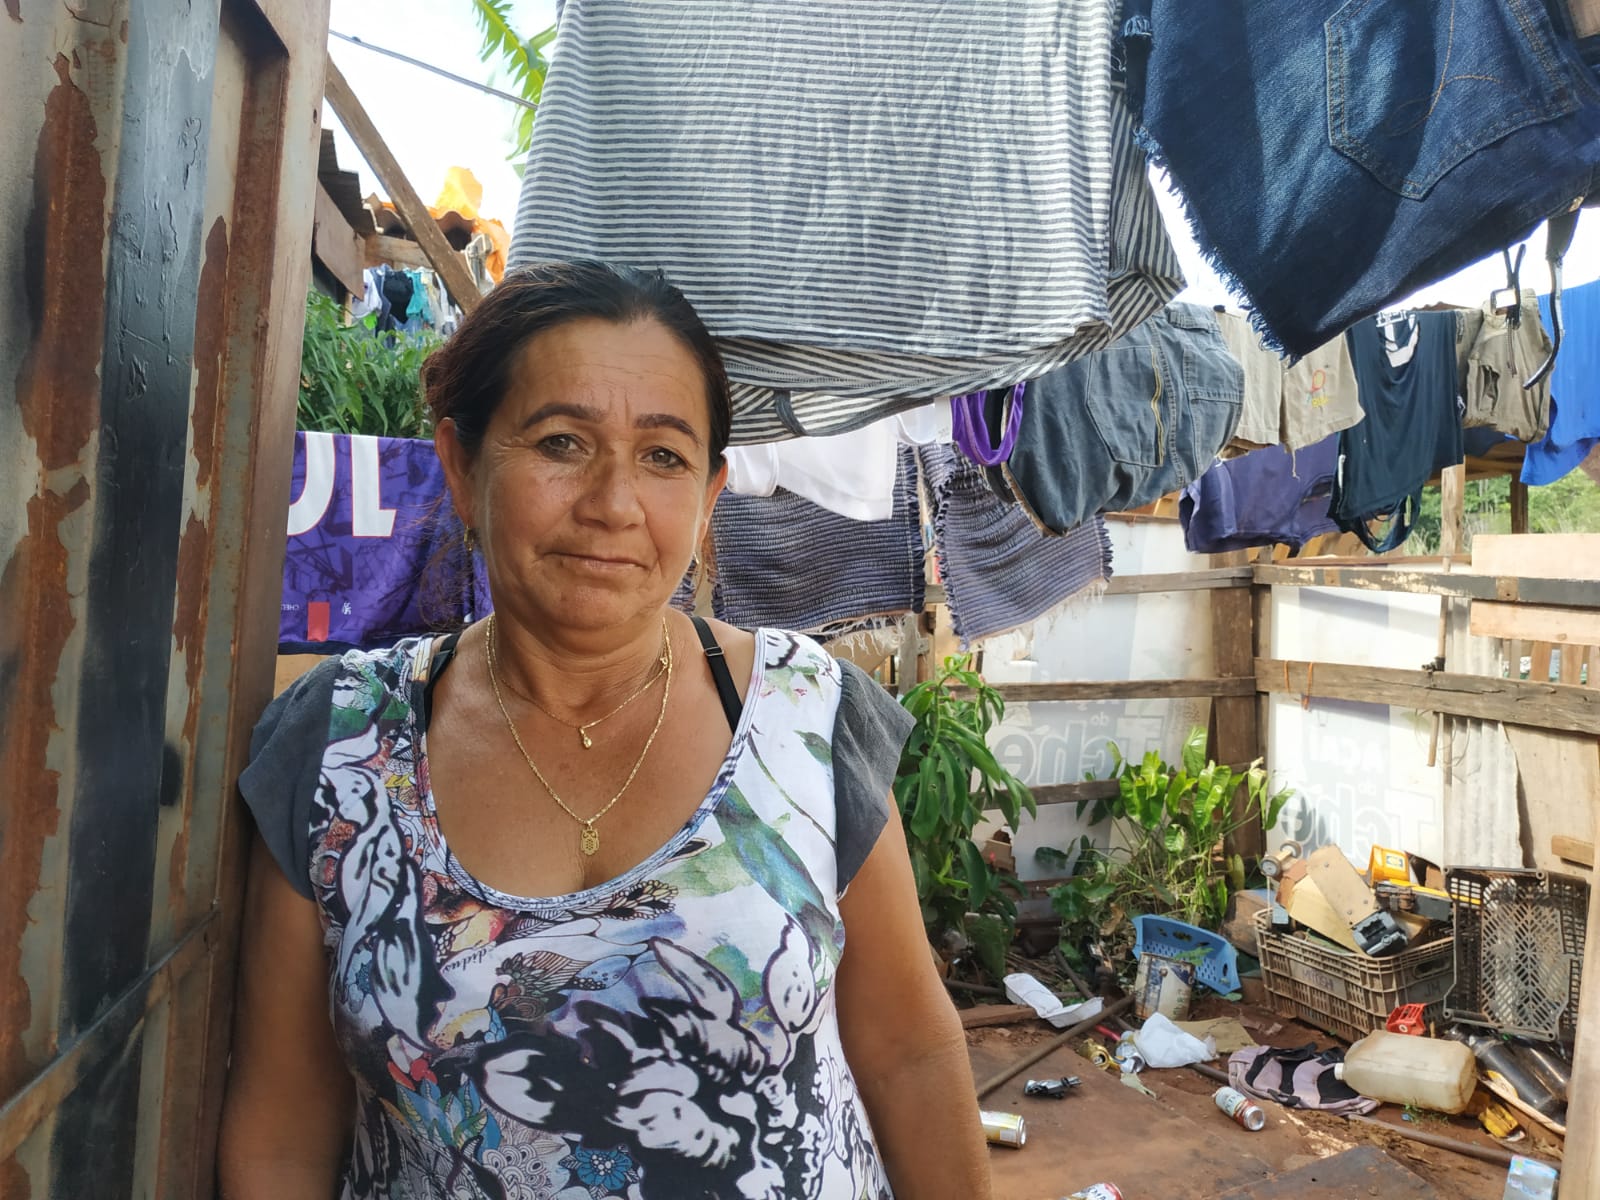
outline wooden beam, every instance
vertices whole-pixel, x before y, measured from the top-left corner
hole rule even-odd
[[[314,256],[338,281],[349,295],[359,298],[365,293],[364,273],[366,252],[364,241],[351,227],[320,182],[316,186],[312,247]]]
[[[1595,864],[1595,843],[1561,835],[1554,835],[1551,839],[1551,853],[1559,859],[1579,865],[1593,868]]]
[[[1378,704],[1534,727],[1600,735],[1600,692],[1574,686],[1460,674],[1258,658],[1255,665],[1257,685],[1260,691],[1304,697]]]
[[[1036,1011],[1029,1005],[987,1004],[960,1011],[961,1026],[965,1029],[1014,1024],[1040,1020]]]
[[[1465,507],[1464,492],[1466,477],[1465,464],[1443,469],[1441,476],[1441,524],[1439,552],[1446,557],[1461,555],[1464,551],[1465,539]]]
[[[1322,587],[1463,597],[1471,599],[1600,609],[1600,582],[1582,579],[1485,574],[1460,570],[1451,573],[1403,569],[1272,565],[1255,567],[1256,582],[1276,586]],[[1481,535],[1480,542],[1490,535]]]
[[[1276,560],[1276,565],[1283,565],[1325,567],[1389,568],[1401,566],[1416,567],[1443,567],[1447,561],[1445,556],[1439,554],[1425,555],[1407,555],[1387,554],[1380,557],[1365,552],[1351,555],[1300,555],[1291,563]]]
[[[1253,676],[1238,678],[1077,681],[1045,683],[1008,683],[993,685],[1006,703],[1055,702],[1088,702],[1106,700],[1179,699],[1215,697],[1254,697],[1257,689]]]
[[[1482,574],[1505,576],[1528,576],[1600,580],[1600,533],[1552,533],[1548,534],[1485,534],[1476,539],[1473,548],[1473,571]]]
[[[1258,584],[1251,588],[1253,607],[1253,659],[1274,658],[1276,653],[1273,641],[1273,607],[1272,588]],[[1271,697],[1258,691],[1256,700],[1258,741],[1255,756],[1266,762],[1269,758]]]
[[[1041,806],[1115,798],[1119,793],[1120,785],[1117,779],[1089,780],[1073,783],[1030,786],[1029,790],[1037,804]],[[1236,773],[1244,773],[1249,767],[1249,763],[1227,764]]]
[[[1041,806],[1113,798],[1119,794],[1119,784],[1117,780],[1090,780],[1074,783],[1030,786],[1030,791],[1036,803]]]
[[[1511,533],[1515,535],[1524,535],[1530,533],[1529,498],[1529,487],[1519,479],[1513,478],[1510,484],[1510,523]]]
[[[900,619],[900,644],[896,658],[896,673],[895,678],[897,694],[903,698],[918,681],[918,664],[921,653],[921,636],[916,613],[910,613]]]
[[[1191,572],[1144,574],[1112,577],[1105,590],[1105,595],[1164,593],[1185,591],[1248,587],[1253,581],[1253,568],[1246,564]]]
[[[1561,1185],[1563,1196],[1588,1197],[1600,1194],[1600,988],[1594,985],[1600,978],[1600,937],[1593,934],[1600,929],[1600,886],[1590,886],[1582,977],[1588,986],[1582,987],[1569,1089],[1568,1134],[1564,1150]]]
[[[335,63],[330,59],[327,66],[326,96],[331,107],[387,192],[399,215],[456,303],[464,313],[470,313],[482,298],[463,258],[453,250]]]
[[[1470,615],[1470,632],[1476,636],[1517,639],[1575,646],[1600,646],[1600,610],[1482,601],[1472,601]]]
[[[376,266],[385,265],[402,268],[427,269],[431,264],[418,244],[407,239],[378,234],[369,234],[364,241],[364,257],[366,266]]]
[[[1132,524],[1153,523],[1177,524],[1179,520],[1175,505],[1170,512],[1155,512],[1155,505],[1147,505],[1142,509],[1125,512],[1106,512],[1101,515],[1108,521]]]
[[[1254,687],[1254,604],[1249,588],[1217,590],[1210,593],[1214,674],[1223,680],[1251,681],[1250,693],[1215,697],[1213,707],[1216,734],[1213,754],[1218,761],[1249,761],[1258,750],[1257,699]],[[1228,840],[1226,851],[1243,855],[1260,855],[1266,849],[1258,815],[1249,814],[1247,790],[1240,786],[1231,799],[1232,820],[1241,823]],[[1230,562],[1218,564],[1226,569],[1240,565]]]

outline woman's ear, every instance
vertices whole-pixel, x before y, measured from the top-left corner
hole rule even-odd
[[[703,547],[709,544],[710,536],[710,522],[715,505],[726,485],[729,469],[725,458],[721,465],[709,478],[704,502],[697,532],[697,545]]]
[[[466,529],[475,530],[478,524],[475,513],[475,499],[471,486],[471,458],[459,439],[455,421],[446,418],[436,426],[434,436],[435,449],[444,472],[454,510]]]
[[[710,474],[707,485],[707,502],[704,509],[708,517],[714,505],[726,485],[729,473],[729,465],[725,456],[719,467]]]

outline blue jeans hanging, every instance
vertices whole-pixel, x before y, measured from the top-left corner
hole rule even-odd
[[[1178,183],[1200,248],[1248,300],[1258,324],[1278,348],[1302,355],[1396,299],[1527,235],[1536,224],[1600,188],[1600,88],[1573,36],[1561,0],[1260,0],[1152,0],[1141,140]],[[1134,20],[1139,53],[1127,53],[1131,70],[1143,55],[1144,26]],[[1130,16],[1144,0],[1129,0]]]

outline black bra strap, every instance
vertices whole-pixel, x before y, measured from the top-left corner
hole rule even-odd
[[[737,730],[742,710],[742,705],[730,671],[727,666],[724,652],[705,620],[697,616],[691,616],[691,621],[699,637],[721,700],[723,709],[731,730]]]

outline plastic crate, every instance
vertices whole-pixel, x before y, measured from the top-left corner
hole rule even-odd
[[[1217,934],[1175,919],[1146,915],[1135,917],[1136,941],[1133,953],[1137,960],[1147,951],[1159,957],[1175,958],[1201,950],[1207,951],[1206,956],[1195,964],[1197,979],[1223,995],[1237,992],[1241,986],[1237,970],[1237,952],[1234,946]]]
[[[1262,973],[1269,996],[1280,1011],[1354,1042],[1385,1027],[1390,1013],[1401,1004],[1423,1004],[1427,1020],[1442,1018],[1444,1000],[1454,983],[1454,941],[1450,936],[1380,959],[1325,944],[1300,935],[1272,930],[1269,909],[1256,916]]]
[[[1446,888],[1451,897],[1454,915],[1457,986],[1449,994],[1445,1015],[1456,1021],[1545,1042],[1574,1040],[1585,948],[1589,884],[1582,878],[1533,870],[1453,868],[1446,871]]]

